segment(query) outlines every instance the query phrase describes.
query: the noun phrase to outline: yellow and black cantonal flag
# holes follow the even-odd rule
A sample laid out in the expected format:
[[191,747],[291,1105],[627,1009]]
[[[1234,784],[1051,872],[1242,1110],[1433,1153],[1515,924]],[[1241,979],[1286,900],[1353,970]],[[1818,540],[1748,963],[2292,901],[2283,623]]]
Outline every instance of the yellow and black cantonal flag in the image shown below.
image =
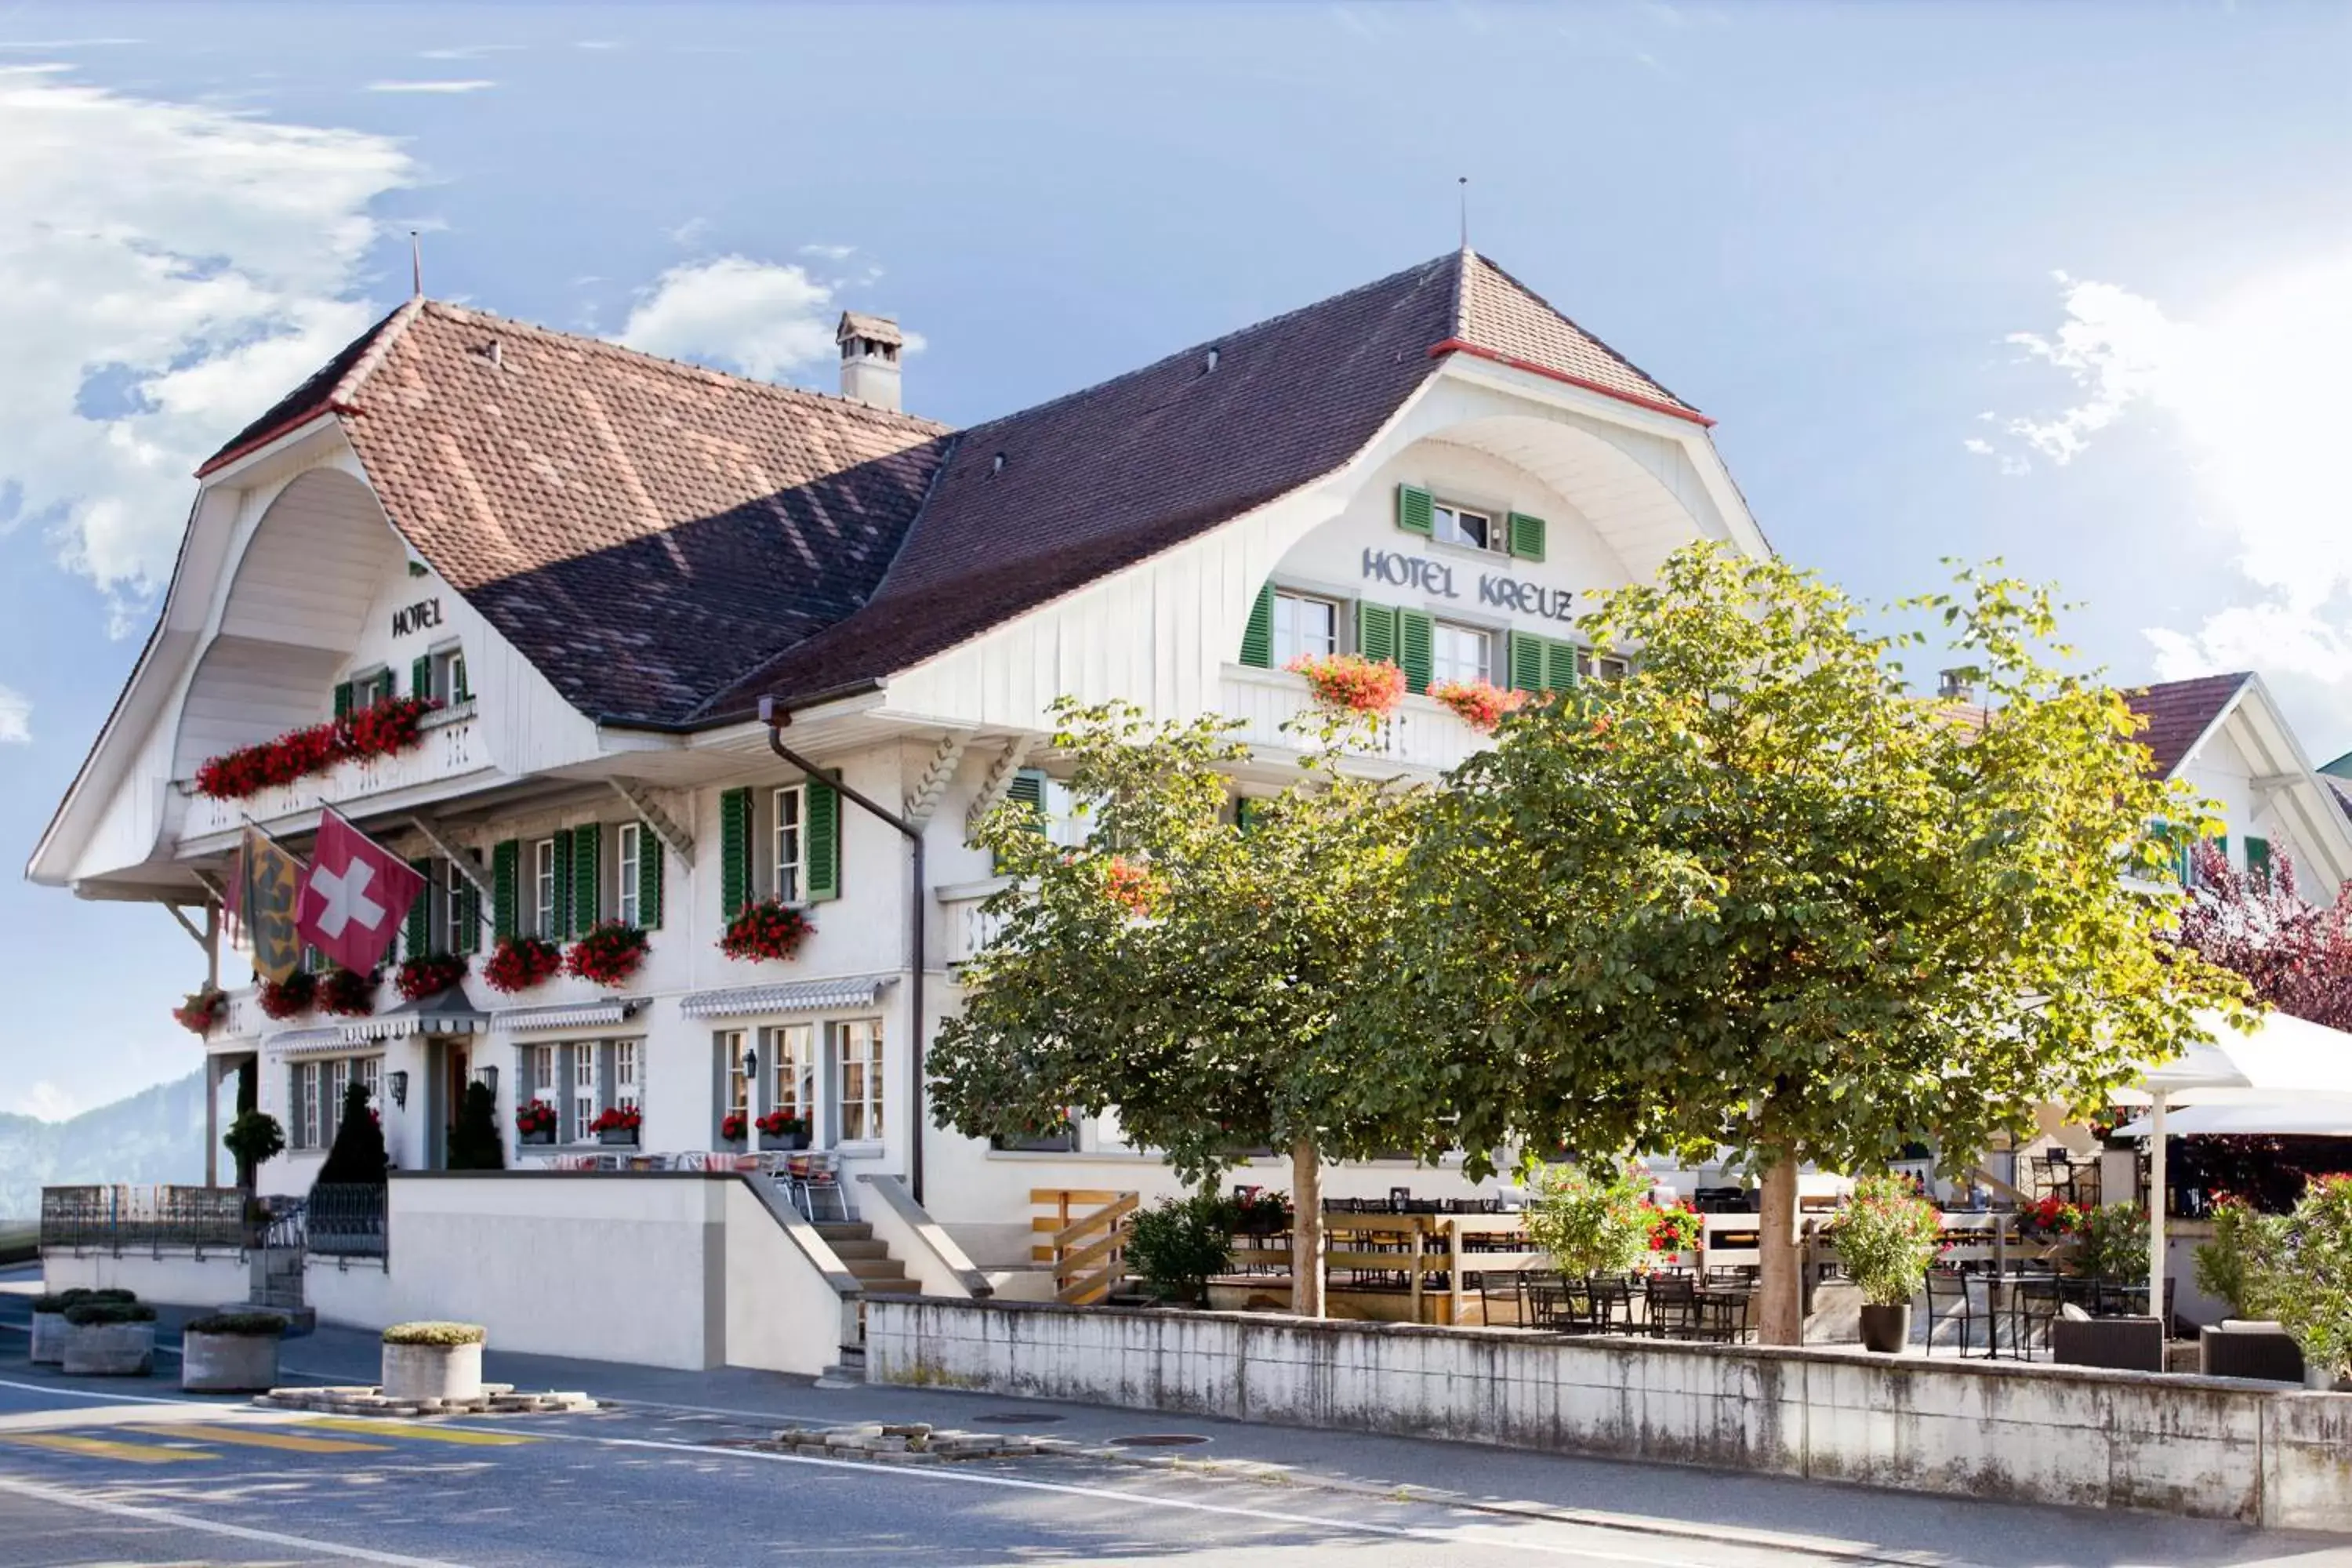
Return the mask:
[[283,984],[299,964],[300,946],[295,923],[302,863],[263,831],[250,826],[246,829],[239,855],[238,913],[251,944],[254,968],[264,979]]

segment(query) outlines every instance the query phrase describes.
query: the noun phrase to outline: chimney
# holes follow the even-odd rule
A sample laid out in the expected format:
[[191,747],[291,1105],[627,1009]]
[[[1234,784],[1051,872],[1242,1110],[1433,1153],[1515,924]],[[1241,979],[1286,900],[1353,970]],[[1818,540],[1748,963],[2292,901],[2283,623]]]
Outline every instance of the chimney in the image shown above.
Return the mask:
[[905,340],[895,320],[845,310],[835,334],[841,350],[841,395],[896,412],[901,407],[899,355]]

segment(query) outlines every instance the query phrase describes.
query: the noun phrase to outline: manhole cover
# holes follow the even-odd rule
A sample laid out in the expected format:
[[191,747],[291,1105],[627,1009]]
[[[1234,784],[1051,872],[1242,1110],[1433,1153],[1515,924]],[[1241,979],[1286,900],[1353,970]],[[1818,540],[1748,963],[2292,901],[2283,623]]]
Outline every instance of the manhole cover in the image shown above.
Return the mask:
[[1191,1434],[1171,1433],[1168,1434],[1142,1434],[1113,1437],[1109,1441],[1112,1446],[1131,1447],[1172,1447],[1205,1444],[1210,1440],[1205,1436]]
[[1022,1426],[1062,1422],[1067,1418],[1060,1415],[998,1413],[979,1415],[971,1418],[974,1424],[1011,1426]]

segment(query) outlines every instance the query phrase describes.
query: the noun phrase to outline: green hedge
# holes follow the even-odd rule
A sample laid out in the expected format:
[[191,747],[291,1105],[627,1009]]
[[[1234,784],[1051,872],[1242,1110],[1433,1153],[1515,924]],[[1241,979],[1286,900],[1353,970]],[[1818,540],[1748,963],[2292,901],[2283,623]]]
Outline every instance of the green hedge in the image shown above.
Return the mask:
[[64,1314],[67,1323],[78,1327],[108,1326],[154,1321],[157,1315],[153,1307],[133,1301],[106,1300],[84,1300],[66,1309]]
[[419,1345],[451,1347],[484,1343],[488,1336],[483,1326],[454,1322],[427,1321],[395,1324],[383,1331],[382,1341],[386,1345]]
[[134,1292],[120,1289],[93,1289],[85,1288],[70,1288],[63,1291],[41,1295],[34,1300],[32,1310],[44,1313],[63,1313],[72,1307],[89,1302],[131,1303],[137,1300]]
[[184,1333],[244,1337],[280,1337],[286,1330],[288,1321],[278,1314],[268,1311],[220,1311],[193,1320],[184,1326]]

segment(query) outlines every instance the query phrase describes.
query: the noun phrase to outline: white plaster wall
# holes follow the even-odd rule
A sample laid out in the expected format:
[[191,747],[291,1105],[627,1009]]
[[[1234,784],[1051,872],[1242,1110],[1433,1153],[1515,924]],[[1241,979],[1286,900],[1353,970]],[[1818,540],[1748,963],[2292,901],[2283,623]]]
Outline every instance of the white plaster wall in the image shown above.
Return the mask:
[[200,1258],[185,1254],[128,1254],[121,1256],[93,1252],[76,1253],[53,1249],[43,1253],[43,1288],[51,1293],[73,1288],[131,1289],[142,1301],[163,1305],[209,1308],[248,1300],[250,1289],[249,1266],[244,1255],[233,1249],[209,1253]]
[[847,1328],[842,1299],[743,1183],[729,1182],[722,1186],[726,1242],[724,1267],[724,1363],[813,1377],[838,1361]]

